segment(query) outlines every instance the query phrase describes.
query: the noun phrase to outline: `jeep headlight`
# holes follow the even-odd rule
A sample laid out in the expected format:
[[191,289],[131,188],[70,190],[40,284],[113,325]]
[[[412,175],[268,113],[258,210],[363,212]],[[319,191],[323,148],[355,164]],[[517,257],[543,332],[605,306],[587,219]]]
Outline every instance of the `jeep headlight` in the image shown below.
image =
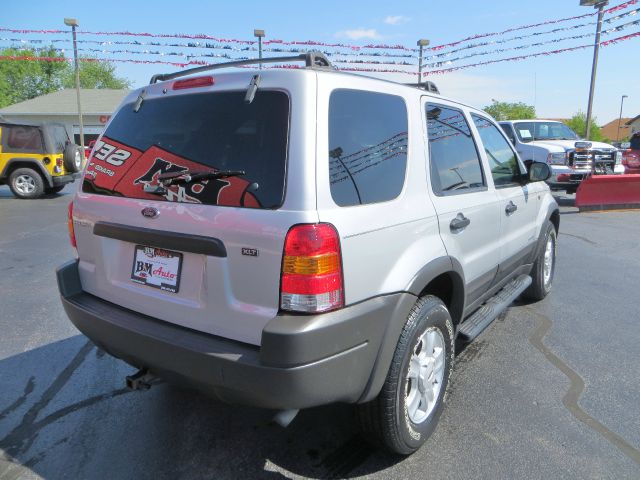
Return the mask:
[[564,165],[567,157],[566,151],[562,153],[549,153],[547,157],[547,163],[550,164],[557,164]]
[[615,154],[615,163],[616,165],[620,165],[622,163],[622,159],[623,155],[622,151],[618,150]]

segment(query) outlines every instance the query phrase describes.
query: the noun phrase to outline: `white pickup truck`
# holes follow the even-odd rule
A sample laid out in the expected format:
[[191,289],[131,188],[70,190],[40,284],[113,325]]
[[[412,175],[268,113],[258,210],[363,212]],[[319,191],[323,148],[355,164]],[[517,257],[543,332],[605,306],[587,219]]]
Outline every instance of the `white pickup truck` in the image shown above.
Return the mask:
[[622,159],[622,152],[611,145],[600,142],[583,142],[577,134],[562,122],[546,120],[513,120],[499,122],[502,128],[515,147],[522,160],[527,165],[534,161],[545,162],[551,166],[552,176],[546,181],[553,190],[564,190],[568,193],[574,193],[582,179],[594,170],[594,161],[596,173],[624,173],[625,169],[621,163]]

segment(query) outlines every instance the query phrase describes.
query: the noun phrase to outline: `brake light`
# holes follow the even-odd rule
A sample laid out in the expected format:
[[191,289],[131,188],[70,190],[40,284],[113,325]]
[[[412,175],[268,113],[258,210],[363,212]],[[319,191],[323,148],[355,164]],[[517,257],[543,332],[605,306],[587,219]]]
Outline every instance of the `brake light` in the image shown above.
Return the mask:
[[62,168],[63,164],[63,159],[64,158],[60,157],[56,159],[56,166],[59,166],[57,167]]
[[288,232],[285,241],[282,267],[280,305],[283,310],[312,313],[317,312],[324,312],[344,307],[344,294],[340,242],[338,234],[334,226],[328,223],[295,225]]
[[68,231],[72,247],[77,248],[77,246],[74,228],[73,221],[73,202],[72,200],[69,204],[68,211]]
[[177,90],[184,89],[211,86],[214,84],[214,78],[211,76],[202,76],[183,80],[175,81],[172,86],[173,90]]

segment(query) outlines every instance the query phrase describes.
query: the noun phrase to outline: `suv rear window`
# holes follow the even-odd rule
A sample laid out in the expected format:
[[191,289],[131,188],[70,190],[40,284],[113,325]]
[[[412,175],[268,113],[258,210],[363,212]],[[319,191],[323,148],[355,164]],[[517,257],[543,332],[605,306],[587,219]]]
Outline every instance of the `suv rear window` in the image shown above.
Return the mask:
[[338,206],[348,206],[381,202],[391,200],[397,197],[403,189],[407,157],[407,111],[403,98],[393,95],[345,89],[338,89],[331,93],[329,104],[329,164],[331,196]]
[[62,125],[49,125],[48,130],[52,145],[52,147],[56,153],[60,153],[64,152],[66,145],[70,141],[67,133],[65,129]]
[[[143,101],[138,111],[134,113],[134,103],[124,105],[118,112],[100,140],[96,142],[91,161],[84,178],[83,191],[93,193],[179,202],[258,208],[277,208],[283,204],[289,121],[289,97],[283,92],[259,90],[251,104],[244,103],[245,91],[239,91],[178,95]],[[157,175],[188,170],[192,173],[225,170],[245,171],[245,175],[172,184],[162,189]],[[149,193],[156,188],[158,193]]]

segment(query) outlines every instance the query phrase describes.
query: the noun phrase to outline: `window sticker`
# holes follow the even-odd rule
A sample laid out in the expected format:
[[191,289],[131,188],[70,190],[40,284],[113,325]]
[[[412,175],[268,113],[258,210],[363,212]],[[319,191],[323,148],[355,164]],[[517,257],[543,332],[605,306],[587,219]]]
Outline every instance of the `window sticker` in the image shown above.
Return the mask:
[[520,136],[524,139],[528,139],[533,137],[528,129],[522,129],[524,130],[519,130]]

